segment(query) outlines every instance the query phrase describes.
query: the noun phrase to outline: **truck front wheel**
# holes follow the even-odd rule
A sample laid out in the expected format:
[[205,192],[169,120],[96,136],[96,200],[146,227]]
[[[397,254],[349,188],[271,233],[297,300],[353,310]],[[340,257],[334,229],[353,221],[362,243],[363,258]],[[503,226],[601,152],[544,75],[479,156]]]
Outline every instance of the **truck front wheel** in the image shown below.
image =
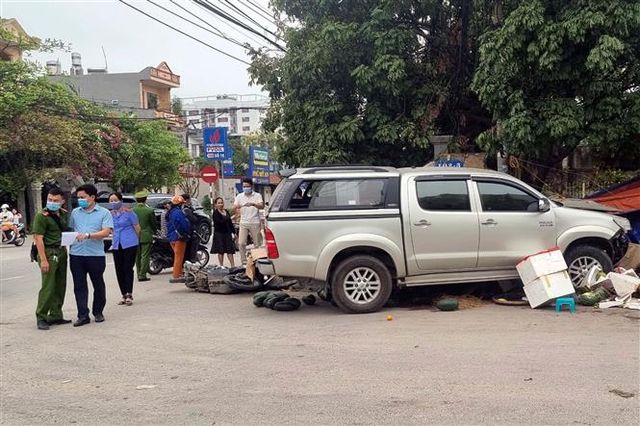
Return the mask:
[[567,264],[570,277],[576,289],[585,277],[593,267],[597,267],[602,271],[606,273],[610,272],[613,268],[612,261],[607,253],[600,248],[588,245],[577,245],[569,249],[565,254],[565,259]]
[[349,258],[341,262],[335,270],[331,283],[332,296],[338,307],[346,313],[369,313],[379,311],[388,300],[392,291],[392,278],[388,268],[382,261],[372,256],[358,255]]

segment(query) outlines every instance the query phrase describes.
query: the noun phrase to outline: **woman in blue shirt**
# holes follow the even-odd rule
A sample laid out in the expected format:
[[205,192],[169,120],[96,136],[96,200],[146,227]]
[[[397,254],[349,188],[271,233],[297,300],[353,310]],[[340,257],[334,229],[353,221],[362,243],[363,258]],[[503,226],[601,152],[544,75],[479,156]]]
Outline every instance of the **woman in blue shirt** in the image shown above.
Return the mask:
[[114,223],[113,232],[113,240],[112,244],[113,258],[118,282],[122,296],[122,300],[118,305],[131,305],[133,301],[132,295],[134,278],[134,268],[139,241],[140,227],[137,216],[132,210],[123,207],[123,199],[122,194],[117,191],[109,195],[110,208]]

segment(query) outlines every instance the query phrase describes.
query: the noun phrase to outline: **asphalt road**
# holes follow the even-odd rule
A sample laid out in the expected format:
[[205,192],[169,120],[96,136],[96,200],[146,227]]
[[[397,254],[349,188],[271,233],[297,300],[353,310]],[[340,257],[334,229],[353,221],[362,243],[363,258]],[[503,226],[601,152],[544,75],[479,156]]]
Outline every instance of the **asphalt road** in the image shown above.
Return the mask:
[[[290,313],[254,308],[248,295],[218,296],[191,292],[182,285],[169,285],[167,272],[148,283],[136,285],[134,306],[116,306],[119,297],[112,264],[108,265],[108,299],[105,322],[81,327],[57,326],[48,331],[36,330],[34,313],[39,281],[37,267],[27,261],[29,244],[22,248],[0,247],[0,311],[1,389],[0,423],[9,424],[476,424],[636,424],[640,421],[639,388],[640,314],[619,309],[599,312],[583,308],[575,315],[522,307],[486,306],[455,312],[439,312],[428,309],[397,308],[370,315],[348,316],[325,303]],[[70,276],[65,309],[68,319],[76,316]],[[617,395],[614,390],[635,394],[628,399]]]

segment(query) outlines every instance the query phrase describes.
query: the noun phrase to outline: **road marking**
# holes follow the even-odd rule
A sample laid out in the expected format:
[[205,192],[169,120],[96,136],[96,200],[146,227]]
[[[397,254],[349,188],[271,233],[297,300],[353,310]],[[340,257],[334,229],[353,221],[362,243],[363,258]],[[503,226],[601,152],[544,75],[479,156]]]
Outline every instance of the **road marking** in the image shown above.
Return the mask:
[[22,278],[25,276],[17,276],[13,277],[5,278],[0,278],[0,281],[6,281],[16,279]]

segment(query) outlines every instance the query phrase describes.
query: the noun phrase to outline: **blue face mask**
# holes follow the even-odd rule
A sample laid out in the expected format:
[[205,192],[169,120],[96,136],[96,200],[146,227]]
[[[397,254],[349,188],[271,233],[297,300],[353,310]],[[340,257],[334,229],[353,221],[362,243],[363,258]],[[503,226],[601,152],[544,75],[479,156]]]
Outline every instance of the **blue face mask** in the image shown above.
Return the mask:
[[119,202],[111,202],[110,205],[110,209],[115,210],[117,210],[121,208],[123,204],[121,201],[117,201]]
[[248,187],[243,187],[243,193],[248,194],[252,193],[252,188]]
[[50,211],[54,212],[58,211],[61,207],[61,203],[54,202],[50,201],[49,200],[46,204],[46,209]]
[[85,209],[89,207],[89,201],[85,199],[78,199],[78,204],[81,208]]

